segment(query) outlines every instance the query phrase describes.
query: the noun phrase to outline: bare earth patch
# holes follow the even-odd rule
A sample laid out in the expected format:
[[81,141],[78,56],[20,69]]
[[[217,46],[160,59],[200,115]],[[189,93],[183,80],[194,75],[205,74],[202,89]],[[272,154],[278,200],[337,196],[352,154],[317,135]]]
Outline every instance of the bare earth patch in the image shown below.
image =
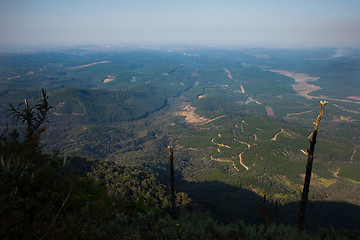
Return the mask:
[[338,178],[338,174],[340,170],[340,168],[338,168],[336,172],[333,173],[333,176],[337,178]]
[[245,103],[245,104],[249,104],[250,102],[254,102],[259,105],[260,105],[262,104],[258,101],[252,98],[253,97],[248,97],[248,98]]
[[228,74],[226,75],[230,78],[228,79],[233,79],[233,78],[229,70],[225,68],[224,67],[224,71]]
[[115,77],[110,75],[105,79],[104,78],[103,83],[107,83],[113,81],[114,81]]
[[185,120],[187,123],[196,124],[202,124],[208,121],[210,119],[204,118],[206,117],[201,117],[195,113],[196,108],[191,106],[189,105],[191,104],[188,104],[183,107],[181,111],[176,113],[175,115],[181,116],[185,116]]
[[190,103],[188,103],[182,108],[180,112],[176,112],[175,115],[176,116],[185,116],[185,122],[188,123],[197,125],[201,125],[209,123],[221,118],[225,116],[226,115],[223,115],[210,119],[203,117],[200,116],[195,113],[196,108],[191,106]]
[[293,78],[295,80],[295,84],[292,85],[293,89],[295,90],[298,95],[305,97],[309,99],[314,99],[329,100],[341,102],[346,102],[360,104],[360,97],[356,96],[351,96],[346,98],[353,100],[342,99],[338,99],[330,98],[326,96],[309,96],[310,93],[321,89],[319,86],[308,83],[309,82],[316,81],[321,78],[317,77],[312,77],[305,74],[300,73],[296,73],[288,71],[280,70],[269,70],[270,72],[274,72],[279,74],[282,75]]
[[12,77],[7,78],[7,80],[11,80],[14,79],[22,77],[20,76],[19,74],[18,76]]
[[241,91],[244,95],[245,93],[245,91],[243,86],[241,85],[240,84],[241,90]]
[[271,117],[275,117],[274,111],[272,107],[270,106],[265,106],[265,109],[267,113],[267,115]]
[[312,77],[305,74],[300,73],[296,73],[288,71],[280,70],[269,70],[269,71],[277,73],[281,75],[282,75],[293,78],[295,80],[295,84],[292,85],[293,89],[296,91],[298,95],[303,96],[309,99],[310,99],[314,98],[308,94],[312,92],[316,91],[321,89],[321,87],[308,83],[309,82],[316,81],[321,78],[317,77]]

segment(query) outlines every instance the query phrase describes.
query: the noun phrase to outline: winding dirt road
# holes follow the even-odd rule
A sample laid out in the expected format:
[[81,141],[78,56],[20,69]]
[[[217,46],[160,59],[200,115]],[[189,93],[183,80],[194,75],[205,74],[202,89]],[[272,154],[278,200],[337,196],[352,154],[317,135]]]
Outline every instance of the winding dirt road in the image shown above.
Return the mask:
[[242,155],[245,151],[250,149],[251,147],[251,145],[245,142],[244,142],[234,139],[236,141],[242,144],[248,145],[247,146],[248,148],[243,151],[239,154],[239,160],[241,165],[247,170],[249,170],[249,167],[244,164],[242,160]]
[[283,132],[283,128],[281,128],[281,131],[277,133],[276,134],[276,135],[270,140],[275,141],[277,140],[277,136]]
[[227,145],[222,144],[214,142],[214,139],[216,138],[212,138],[211,141],[213,144],[223,147],[225,147],[230,149],[231,147]]
[[210,157],[210,159],[218,162],[227,162],[232,163],[233,166],[236,171],[238,172],[240,171],[236,166],[234,162],[230,159],[213,158],[212,154]]

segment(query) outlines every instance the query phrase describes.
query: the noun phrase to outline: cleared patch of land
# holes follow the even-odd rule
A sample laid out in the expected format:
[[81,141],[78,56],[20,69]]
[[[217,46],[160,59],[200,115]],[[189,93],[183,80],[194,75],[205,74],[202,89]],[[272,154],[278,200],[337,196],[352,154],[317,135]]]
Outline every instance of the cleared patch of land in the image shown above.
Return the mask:
[[224,67],[224,71],[228,74],[226,75],[230,78],[228,79],[233,79],[233,78],[229,70],[225,68]]
[[274,111],[272,107],[270,106],[265,106],[265,109],[267,113],[267,115],[271,117],[275,117]]
[[209,119],[204,117],[201,117],[195,113],[196,108],[191,106],[189,102],[189,104],[185,105],[180,112],[175,113],[175,115],[181,116],[185,116],[185,122],[193,124],[201,124],[205,123],[210,120]]
[[107,83],[115,80],[115,76],[113,76],[109,75],[106,79],[103,80],[103,83]]
[[245,91],[243,86],[241,85],[240,84],[241,90],[241,91],[244,95],[245,93]]
[[338,178],[338,173],[339,175],[340,168],[338,168],[336,172],[333,173],[333,176],[337,178]]
[[252,98],[253,97],[248,97],[248,98],[245,103],[245,104],[249,104],[250,102],[254,102],[259,105],[260,105],[262,104],[258,101]]
[[321,78],[317,77],[312,77],[302,73],[296,73],[288,71],[282,70],[268,70],[294,79],[296,83],[292,85],[293,89],[295,90],[298,95],[311,99],[314,97],[308,95],[310,94],[310,93],[321,89],[321,87],[308,83],[309,82],[316,81]]
[[20,76],[19,74],[18,76],[12,77],[7,78],[7,80],[11,80],[14,79],[22,77]]

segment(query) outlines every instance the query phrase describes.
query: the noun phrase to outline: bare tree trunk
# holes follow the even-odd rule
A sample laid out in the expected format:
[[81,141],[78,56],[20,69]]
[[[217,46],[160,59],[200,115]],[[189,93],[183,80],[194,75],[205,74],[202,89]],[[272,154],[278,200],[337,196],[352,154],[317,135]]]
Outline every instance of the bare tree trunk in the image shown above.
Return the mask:
[[308,161],[307,159],[306,172],[301,200],[301,203],[298,218],[298,230],[302,231],[304,227],[305,216],[306,208],[308,197],[310,182],[312,169],[312,165],[314,157],[314,153],[319,124],[323,114],[324,108],[327,103],[326,101],[324,102],[321,101],[321,108],[317,119],[315,123],[314,124],[314,128],[312,136],[312,140],[310,142],[310,147],[307,151]]
[[171,198],[171,214],[173,219],[176,219],[176,210],[175,193],[175,189],[174,185],[175,185],[174,175],[174,171],[173,154],[173,148],[169,146],[168,148],[169,150],[170,168],[171,186],[170,184]]

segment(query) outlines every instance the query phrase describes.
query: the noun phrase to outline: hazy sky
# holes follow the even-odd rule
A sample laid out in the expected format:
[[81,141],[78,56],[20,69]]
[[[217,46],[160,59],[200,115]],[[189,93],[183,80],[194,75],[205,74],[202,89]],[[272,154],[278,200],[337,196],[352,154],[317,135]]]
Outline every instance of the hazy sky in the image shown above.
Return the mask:
[[0,0],[0,47],[11,45],[59,45],[140,43],[151,44],[206,44],[231,46],[235,45],[242,46],[325,46],[360,47],[360,0],[230,0],[82,0]]

